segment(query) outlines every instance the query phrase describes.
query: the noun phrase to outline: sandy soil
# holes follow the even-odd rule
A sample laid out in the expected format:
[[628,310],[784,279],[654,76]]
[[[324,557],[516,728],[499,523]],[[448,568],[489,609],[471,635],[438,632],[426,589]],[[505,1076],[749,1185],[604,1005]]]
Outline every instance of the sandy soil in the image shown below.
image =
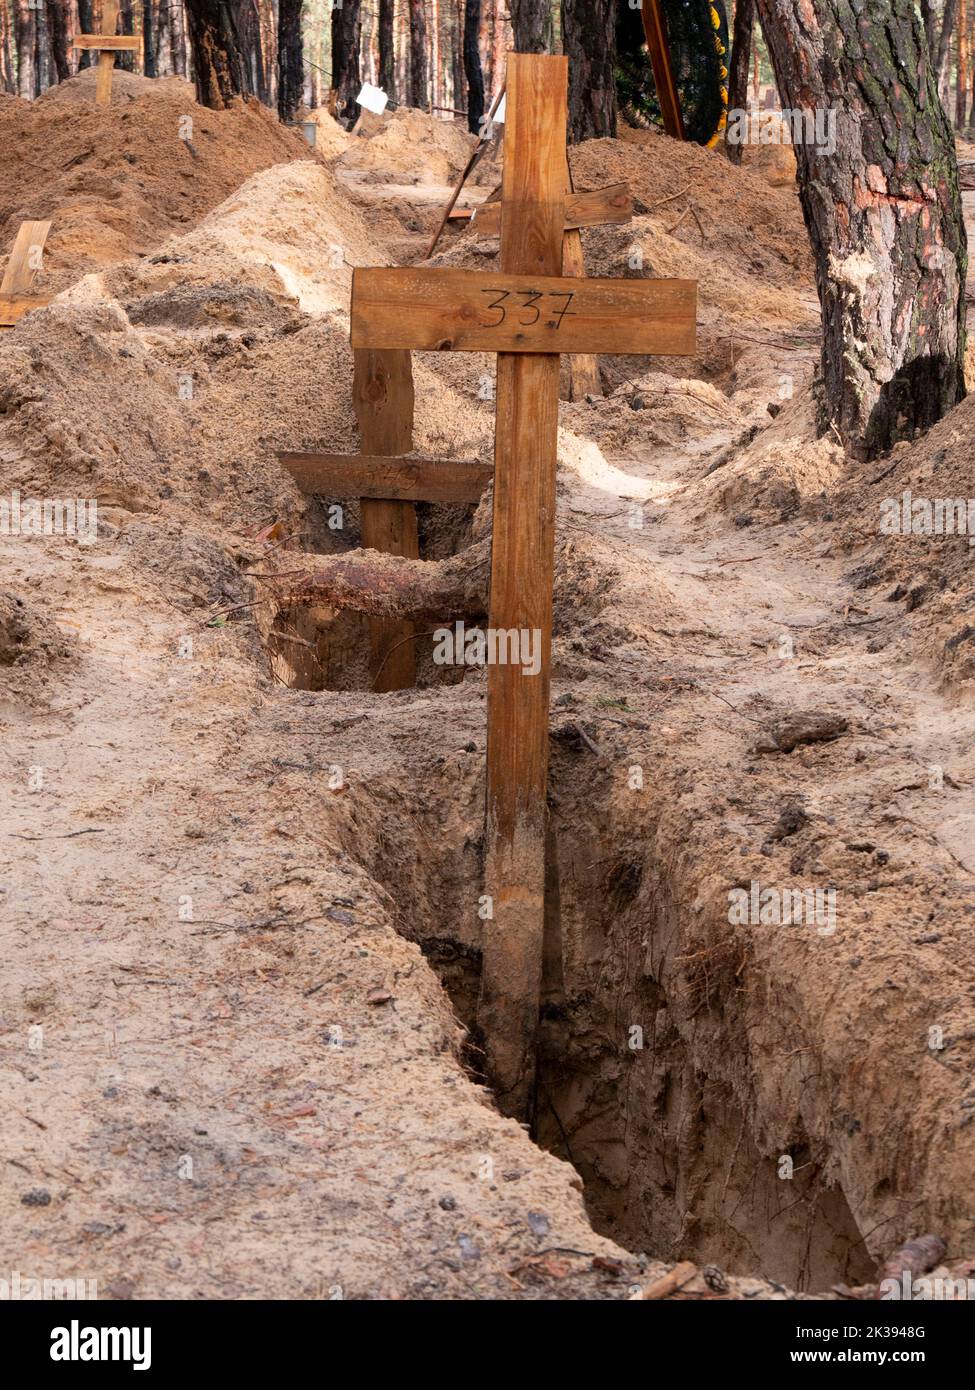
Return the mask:
[[[501,1117],[465,1064],[477,984],[486,684],[480,674],[377,696],[364,686],[361,619],[319,624],[309,649],[266,642],[273,615],[253,574],[292,564],[298,550],[341,550],[358,544],[357,508],[331,533],[319,502],[299,496],[273,451],[354,447],[347,295],[353,266],[417,258],[438,205],[407,192],[430,189],[450,168],[444,134],[423,123],[326,159],[247,108],[210,120],[224,153],[194,174],[185,214],[172,212],[174,142],[155,167],[152,121],[168,122],[186,94],[132,94],[136,122],[98,127],[98,151],[117,173],[67,189],[54,162],[3,212],[6,247],[21,216],[53,215],[51,280],[64,293],[0,340],[0,495],[98,498],[98,542],[0,536],[0,716],[3,733],[0,1263],[30,1274],[97,1278],[103,1297],[626,1298],[682,1258],[701,1268],[684,1296],[831,1296],[875,1278],[877,1261],[906,1237],[932,1229],[954,1268],[973,1250],[971,596],[965,539],[879,537],[881,498],[923,485],[970,496],[973,427],[968,405],[862,479],[814,432],[815,296],[795,194],[721,158],[654,137],[593,144],[575,154],[578,188],[629,178],[640,205],[634,226],[585,234],[589,273],[699,275],[702,341],[694,359],[654,362],[605,358],[606,397],[562,406],[550,797],[559,860],[561,944],[550,962],[540,1043],[541,1102],[535,1136]],[[450,456],[490,459],[488,357],[416,355],[417,445]],[[729,922],[729,890],[754,883],[836,889],[836,930]],[[0,104],[0,121],[14,120],[20,142],[4,146],[9,190],[34,142],[70,141],[79,103]],[[421,508],[424,554],[458,552],[489,531],[490,509]],[[451,231],[440,263],[491,265],[497,247]],[[115,251],[103,243],[115,194],[135,213]]]

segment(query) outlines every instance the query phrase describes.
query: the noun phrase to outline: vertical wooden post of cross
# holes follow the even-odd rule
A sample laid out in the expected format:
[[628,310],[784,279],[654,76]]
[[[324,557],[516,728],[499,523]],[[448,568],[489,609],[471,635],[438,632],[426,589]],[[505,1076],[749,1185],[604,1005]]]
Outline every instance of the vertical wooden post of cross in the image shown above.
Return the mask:
[[[489,626],[495,630],[528,630],[541,651],[540,672],[532,677],[515,664],[488,665],[487,790],[484,931],[478,1027],[485,1049],[486,1069],[505,1113],[529,1118],[534,1094],[534,1045],[540,997],[544,914],[546,801],[559,383],[559,355],[501,352],[497,358],[495,470]],[[509,54],[500,264],[504,272],[558,276],[561,272],[566,181],[567,59]]]
[[[602,390],[597,356],[589,354],[579,354],[568,357],[568,399],[574,402],[584,400],[587,395],[602,396]],[[581,230],[577,228],[568,228],[564,231],[561,273],[566,277],[581,278],[585,277],[585,264]],[[569,193],[573,192],[572,178],[566,150],[566,188]]]
[[[391,457],[411,453],[413,442],[414,393],[410,351],[358,349],[354,353],[353,401],[358,423],[362,453]],[[371,618],[369,622],[370,642],[370,668],[377,693],[414,687],[416,675],[413,624],[401,619]],[[419,558],[417,516],[413,501],[360,498],[362,547],[409,558]]]
[[138,35],[116,35],[119,10],[119,0],[103,0],[101,28],[101,33],[96,35],[75,35],[72,46],[100,53],[96,81],[95,105],[107,105],[111,103],[112,81],[116,51],[138,51],[142,41]]

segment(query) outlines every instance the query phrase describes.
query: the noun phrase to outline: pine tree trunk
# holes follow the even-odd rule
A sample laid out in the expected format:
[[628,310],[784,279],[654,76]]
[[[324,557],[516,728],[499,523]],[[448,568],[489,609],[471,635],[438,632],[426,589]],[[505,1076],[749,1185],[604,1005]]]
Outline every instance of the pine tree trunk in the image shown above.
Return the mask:
[[451,28],[451,66],[452,104],[456,110],[466,110],[464,63],[464,24],[465,0],[452,0],[453,7],[452,11],[453,17]]
[[[514,34],[514,51],[526,53],[542,53],[547,51],[550,14],[547,0],[510,0],[510,11]],[[605,0],[591,0],[591,5],[603,8]],[[585,0],[580,0],[580,8],[585,9]],[[615,21],[608,26],[615,32]],[[610,6],[610,13],[615,16],[615,8]]]
[[433,106],[441,105],[440,96],[440,57],[439,34],[439,0],[429,0],[431,12],[430,21],[430,84],[429,103]]
[[258,0],[245,0],[240,19],[240,31],[249,91],[255,94],[263,104],[270,105],[271,101],[269,78],[265,56],[262,19]]
[[968,35],[968,17],[966,0],[959,0],[956,28],[957,78],[955,109],[955,127],[960,130],[965,126],[968,107],[968,78],[969,74]]
[[379,61],[379,85],[386,93],[391,101],[395,101],[395,86],[394,12],[394,0],[379,0],[378,37]]
[[46,75],[47,46],[45,13],[42,7],[35,10],[34,41],[34,62],[33,66],[34,78],[33,97],[39,97],[47,86]]
[[[78,0],[77,8],[78,12],[79,32],[90,34],[95,32],[94,8],[91,0]],[[95,57],[90,50],[82,50],[79,57],[78,66],[78,71],[94,65]]]
[[17,58],[17,91],[22,98],[29,99],[34,95],[34,80],[36,11],[29,8],[28,0],[15,0],[16,6],[14,20],[15,47]]
[[142,0],[143,32],[143,70],[146,77],[153,78],[157,77],[157,59],[154,38],[154,14],[152,0]]
[[911,0],[756,0],[783,103],[793,109],[835,115],[835,151],[828,138],[795,143],[802,206],[816,261],[823,325],[823,425],[833,424],[855,457],[870,457],[934,424],[963,397],[964,301],[967,253],[952,129],[939,99],[920,14]]
[[[121,0],[120,9],[120,22],[119,33],[130,36],[134,34],[134,17],[132,0]],[[115,67],[121,70],[129,72],[135,72],[135,54],[127,51],[116,54]]]
[[186,28],[186,14],[182,0],[169,0],[168,14],[173,71],[175,75],[185,79],[188,75],[188,62]]
[[225,109],[233,99],[244,95],[246,88],[243,60],[234,7],[230,0],[185,0],[189,41],[192,52],[198,103],[213,109]]
[[427,47],[426,24],[423,0],[409,0],[410,60],[410,105],[424,110],[428,103]]
[[945,0],[940,38],[937,51],[936,69],[937,87],[947,108],[947,92],[952,35],[954,30],[958,0]]
[[[736,0],[734,17],[732,51],[730,66],[728,112],[745,110],[747,106],[749,72],[752,53],[755,10],[755,0]],[[725,151],[730,161],[735,164],[741,164],[743,155],[743,144],[739,141],[726,141]],[[729,122],[728,131],[732,131],[734,123]]]
[[480,26],[481,0],[465,0],[463,42],[464,71],[467,87],[467,117],[469,132],[479,135],[485,107],[484,85],[478,40]]
[[359,52],[361,29],[360,0],[344,0],[342,7],[333,9],[331,15],[332,53],[332,89],[336,95],[335,113],[337,118],[344,120],[351,125],[357,119],[358,111],[355,99],[360,88]]
[[615,20],[617,0],[561,0],[563,49],[569,60],[568,101],[570,139],[577,142],[591,138],[616,137],[617,108],[614,70],[616,55],[616,33]]
[[58,83],[66,80],[71,76],[67,52],[67,30],[64,0],[46,0],[46,13],[50,53]]
[[6,94],[16,94],[16,86],[13,59],[13,48],[11,40],[11,29],[12,23],[11,12],[7,5],[3,3],[0,7],[0,90]]
[[303,47],[301,23],[302,13],[302,0],[279,0],[278,23],[278,115],[283,122],[294,121],[303,98],[304,78]]
[[970,4],[969,11],[968,45],[969,65],[969,92],[971,100],[971,108],[966,117],[965,126],[970,129],[975,124],[975,70],[972,63],[972,55],[975,50],[975,4]]

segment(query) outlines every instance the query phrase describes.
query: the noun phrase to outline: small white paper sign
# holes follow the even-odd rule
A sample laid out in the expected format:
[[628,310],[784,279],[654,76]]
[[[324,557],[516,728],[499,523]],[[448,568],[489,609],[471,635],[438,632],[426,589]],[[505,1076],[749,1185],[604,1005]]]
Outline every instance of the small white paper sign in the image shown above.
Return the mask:
[[503,124],[505,120],[506,94],[501,97],[499,105],[492,118],[493,123]]
[[385,110],[389,99],[386,93],[380,88],[368,83],[364,83],[356,99],[357,104],[376,114],[380,114]]

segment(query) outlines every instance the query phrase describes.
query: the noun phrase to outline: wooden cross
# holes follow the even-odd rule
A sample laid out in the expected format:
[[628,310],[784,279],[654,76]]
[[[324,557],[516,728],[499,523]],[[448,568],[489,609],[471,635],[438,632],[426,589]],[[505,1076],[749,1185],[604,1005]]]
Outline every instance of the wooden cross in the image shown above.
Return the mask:
[[[360,498],[362,547],[416,559],[419,555],[415,501],[467,504],[478,502],[493,473],[491,466],[473,462],[412,457],[414,400],[410,351],[361,349],[354,352],[353,396],[363,453],[358,455],[282,452],[277,455],[303,492],[327,498]],[[369,619],[373,689],[380,693],[412,687],[416,681],[414,630],[411,622],[395,618]]]
[[43,251],[51,225],[51,221],[29,221],[21,224],[0,286],[0,328],[13,327],[25,313],[32,309],[49,303],[53,295],[31,295],[31,288],[37,272],[40,268]]
[[353,276],[351,323],[353,348],[497,351],[496,429],[489,629],[534,633],[541,649],[540,669],[534,677],[514,661],[488,664],[487,782],[484,935],[478,1019],[487,1070],[504,1112],[529,1118],[534,1096],[534,1046],[541,987],[545,875],[546,799],[560,353],[692,355],[695,349],[696,283],[689,281],[582,279],[562,275],[567,182],[566,129],[567,60],[563,57],[509,54],[500,261],[496,272],[426,268],[358,269]]
[[116,51],[138,51],[142,41],[138,35],[116,35],[119,10],[118,0],[103,0],[101,33],[93,35],[77,34],[72,43],[73,48],[98,51],[99,59],[96,82],[95,105],[107,105],[111,103],[112,79]]

